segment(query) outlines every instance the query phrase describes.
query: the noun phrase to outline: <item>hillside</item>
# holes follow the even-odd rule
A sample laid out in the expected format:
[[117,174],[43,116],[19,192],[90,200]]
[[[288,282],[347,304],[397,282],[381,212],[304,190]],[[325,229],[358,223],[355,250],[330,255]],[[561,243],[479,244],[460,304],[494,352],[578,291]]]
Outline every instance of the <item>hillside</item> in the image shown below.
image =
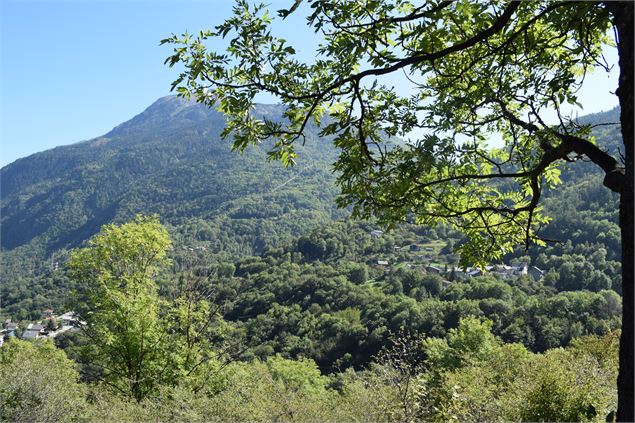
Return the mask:
[[[315,141],[310,135],[297,166],[290,168],[266,160],[267,145],[249,148],[242,156],[231,151],[230,142],[221,140],[219,135],[224,125],[224,118],[217,111],[172,96],[159,99],[144,111],[101,137],[35,154],[11,163],[0,170],[0,199],[2,263],[0,274],[3,284],[2,307],[15,311],[16,299],[30,299],[18,309],[33,311],[48,303],[58,306],[65,296],[65,282],[44,282],[63,261],[67,252],[95,234],[104,223],[127,221],[138,213],[148,214],[157,213],[169,228],[178,245],[190,246],[203,241],[208,252],[231,258],[258,253],[267,245],[297,235],[344,214],[334,206],[335,189],[330,168],[336,153],[329,143]],[[280,116],[279,106],[259,105],[256,113]],[[9,287],[18,289],[13,296],[8,291]]]
[[[289,169],[265,160],[266,146],[250,148],[241,156],[232,152],[227,141],[219,140],[225,119],[218,112],[176,97],[165,97],[158,100],[143,112],[101,137],[35,154],[11,163],[0,170],[1,247],[4,252],[30,244],[38,244],[48,254],[61,248],[72,248],[95,233],[104,223],[129,219],[136,213],[158,213],[167,224],[180,225],[192,217],[210,219],[225,214],[242,220],[261,217],[274,218],[284,224],[300,217],[292,214],[318,210],[328,215],[333,213],[333,178],[329,170],[336,153],[328,142],[318,141],[315,132],[301,149],[299,166]],[[600,127],[595,131],[599,144],[612,151],[616,151],[619,134],[616,127]],[[563,176],[564,181],[574,181],[595,172],[591,163],[575,163]],[[580,122],[593,123],[617,121],[617,108],[611,111],[583,117]],[[259,105],[255,113],[275,116],[281,113],[279,106]],[[284,203],[284,211],[274,205]]]
[[[166,97],[157,101],[141,114],[115,128],[104,136],[80,143],[43,152],[12,163],[1,170],[2,250],[7,250],[33,243],[40,244],[48,255],[57,249],[74,247],[95,233],[106,222],[127,220],[136,213],[158,213],[168,224],[179,225],[191,217],[216,218],[222,214],[230,214],[239,219],[277,216],[282,223],[308,217],[306,213],[319,212],[330,218],[333,191],[321,189],[332,185],[328,168],[334,156],[334,151],[317,142],[309,142],[299,166],[293,169],[285,169],[277,163],[267,163],[265,159],[266,147],[249,149],[242,157],[231,152],[228,143],[218,140],[224,121],[221,115],[213,110],[172,97]],[[283,182],[301,175],[303,191],[294,190],[294,183],[278,188]],[[277,106],[262,106],[256,111],[267,114],[278,114]],[[261,210],[251,210],[250,200],[263,198],[264,206],[258,205]],[[285,209],[272,206],[284,197]]]
[[[380,293],[390,312],[381,326],[374,317],[361,314],[367,328],[355,335],[365,346],[351,356],[352,363],[361,364],[386,340],[387,329],[373,339],[363,340],[378,327],[395,330],[404,322],[402,314],[430,295],[427,289],[407,281],[409,274],[393,277],[373,268],[379,259],[410,266],[416,255],[402,252],[412,244],[431,246],[435,253],[431,263],[443,267],[455,263],[452,247],[462,241],[460,235],[441,227],[433,230],[406,225],[377,241],[368,236],[374,225],[347,222],[347,212],[335,209],[334,200],[337,191],[330,168],[337,151],[313,135],[300,150],[299,166],[289,169],[266,161],[266,146],[250,148],[242,156],[231,151],[228,142],[218,139],[224,120],[216,111],[171,96],[159,99],[142,113],[99,138],[39,153],[12,163],[0,171],[2,182],[2,313],[18,319],[37,318],[45,306],[63,307],[70,286],[63,265],[68,250],[81,244],[107,222],[125,222],[138,213],[157,213],[170,231],[174,241],[172,279],[185,272],[213,275],[220,268],[238,268],[238,278],[228,286],[240,281],[245,296],[227,310],[229,319],[244,323],[246,334],[262,331],[255,324],[281,307],[288,312],[308,313],[313,304],[329,307],[329,313],[349,313],[346,308],[373,309],[354,299],[348,306],[329,304],[336,286],[362,297],[376,298]],[[547,287],[525,286],[523,295],[583,289],[598,292],[606,288],[620,292],[619,269],[619,232],[615,223],[615,197],[601,186],[601,175],[588,163],[573,163],[563,176],[566,186],[547,195],[545,204],[554,219],[544,232],[551,238],[572,242],[517,252],[505,260],[526,260],[552,273]],[[317,300],[304,300],[261,281],[261,272],[288,274],[288,261],[309,264],[303,272],[323,280],[334,280]],[[566,342],[568,329],[548,341],[526,331],[536,331],[540,323],[515,323],[511,316],[496,329],[498,334],[538,349]],[[596,131],[599,145],[615,150],[619,139],[618,128],[601,126]],[[457,319],[452,305],[442,305],[447,309],[441,323],[429,323],[439,335]],[[354,272],[368,271],[376,281],[362,286],[343,282]],[[583,118],[595,123],[615,121],[616,110]],[[256,342],[268,342],[276,352],[285,350],[274,331]],[[278,106],[259,105],[256,112],[275,116],[281,112]],[[245,272],[245,261],[254,255],[261,257],[253,260],[267,264]],[[337,357],[322,351],[321,365],[329,367]],[[429,331],[420,325],[422,318],[412,318],[408,328]],[[597,321],[584,324],[584,331],[600,331]],[[288,287],[305,278],[284,281]],[[513,308],[517,314],[524,309],[519,302]],[[369,267],[355,268],[354,263]],[[437,291],[435,297],[446,298]]]

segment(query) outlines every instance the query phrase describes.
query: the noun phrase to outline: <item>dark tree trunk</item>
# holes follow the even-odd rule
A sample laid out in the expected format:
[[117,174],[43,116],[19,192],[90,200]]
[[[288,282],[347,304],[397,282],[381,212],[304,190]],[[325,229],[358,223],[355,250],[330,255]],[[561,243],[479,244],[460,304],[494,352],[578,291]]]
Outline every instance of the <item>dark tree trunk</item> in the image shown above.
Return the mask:
[[635,422],[634,405],[634,344],[635,340],[634,323],[634,272],[633,227],[634,189],[633,154],[634,132],[633,121],[634,117],[633,98],[633,55],[633,2],[606,2],[607,6],[612,15],[614,24],[618,35],[619,66],[620,70],[619,85],[617,92],[621,109],[621,128],[624,145],[625,177],[620,196],[620,212],[619,221],[621,230],[622,252],[622,290],[623,305],[622,328],[620,343],[618,385],[618,399],[617,422]]

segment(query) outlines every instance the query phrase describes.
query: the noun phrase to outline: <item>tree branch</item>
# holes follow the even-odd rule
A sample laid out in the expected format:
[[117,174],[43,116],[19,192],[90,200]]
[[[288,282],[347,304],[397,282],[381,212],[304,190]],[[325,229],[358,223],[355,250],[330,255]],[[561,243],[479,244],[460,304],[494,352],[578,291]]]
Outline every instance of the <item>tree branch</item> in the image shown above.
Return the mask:
[[[570,134],[565,134],[549,129],[551,133],[561,141],[561,144],[556,147],[545,146],[541,144],[545,150],[545,154],[542,160],[555,160],[565,158],[569,153],[573,152],[587,156],[590,160],[601,168],[605,173],[603,184],[614,192],[620,193],[624,184],[625,173],[623,167],[619,165],[616,159],[589,141]],[[530,132],[536,132],[540,129],[534,124],[521,120],[510,112],[501,104],[502,112],[509,121],[518,125],[526,129]]]

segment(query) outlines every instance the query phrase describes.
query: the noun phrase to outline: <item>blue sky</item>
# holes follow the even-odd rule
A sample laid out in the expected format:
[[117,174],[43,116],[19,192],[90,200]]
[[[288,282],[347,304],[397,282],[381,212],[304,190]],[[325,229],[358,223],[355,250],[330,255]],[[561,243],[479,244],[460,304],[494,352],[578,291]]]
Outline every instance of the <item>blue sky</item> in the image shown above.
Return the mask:
[[[1,54],[0,119],[1,134],[0,165],[5,165],[21,157],[60,145],[72,143],[99,136],[142,111],[159,97],[169,94],[169,87],[177,72],[162,65],[170,51],[169,46],[158,46],[159,40],[173,33],[192,32],[218,24],[230,14],[233,1],[227,0],[189,1],[114,0],[110,1],[77,0],[61,2],[57,1],[0,0]],[[581,97],[586,112],[605,110],[617,105],[617,99],[608,93],[615,90],[617,77],[596,74],[589,81]],[[308,55],[317,41],[300,19],[288,23],[281,35],[299,46],[299,50]],[[292,5],[293,1],[269,0],[273,10]],[[615,61],[616,55],[609,51],[609,59]]]
[[159,46],[159,41],[173,33],[192,32],[221,23],[231,12],[232,2],[220,0],[204,1],[64,1],[14,1],[0,0],[1,20],[2,85],[0,94],[2,101],[1,166],[38,151],[99,136],[142,111],[158,98],[169,94],[170,84],[177,72],[162,65],[171,50],[169,46]]

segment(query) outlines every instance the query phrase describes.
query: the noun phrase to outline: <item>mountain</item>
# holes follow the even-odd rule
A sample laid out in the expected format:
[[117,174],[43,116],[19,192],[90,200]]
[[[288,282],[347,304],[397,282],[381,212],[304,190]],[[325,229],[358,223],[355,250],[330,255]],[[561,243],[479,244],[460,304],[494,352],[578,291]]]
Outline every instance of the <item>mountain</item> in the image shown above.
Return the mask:
[[[72,248],[95,233],[105,223],[129,219],[136,213],[158,213],[167,223],[178,225],[190,218],[216,219],[219,214],[228,214],[235,218],[275,217],[283,223],[289,223],[295,213],[319,210],[329,217],[334,212],[332,202],[334,194],[330,165],[336,157],[336,151],[313,132],[305,146],[300,147],[300,163],[296,168],[286,169],[279,164],[266,161],[267,146],[251,147],[241,157],[230,150],[229,140],[219,140],[225,119],[220,113],[196,103],[170,96],[158,100],[140,114],[98,138],[38,153],[10,164],[0,170],[1,213],[0,246],[4,252],[33,243],[40,245],[47,254],[61,248]],[[616,127],[601,127],[596,130],[601,145],[613,151],[620,145],[612,145],[620,138]],[[618,108],[613,110],[583,117],[580,121],[592,124],[619,120]],[[281,116],[281,105],[258,105],[255,112],[262,115]],[[592,164],[576,164],[564,177],[579,177],[592,171]],[[278,210],[280,201],[284,196],[285,210]],[[299,182],[303,192],[294,189]],[[279,186],[289,179],[290,185]]]
[[[336,153],[327,143],[308,142],[298,166],[287,170],[279,164],[266,161],[266,145],[248,149],[242,157],[232,152],[228,141],[219,140],[224,121],[222,114],[203,106],[174,97],[166,97],[158,100],[142,113],[101,137],[39,153],[13,163],[1,169],[1,246],[4,251],[34,243],[41,245],[47,255],[58,249],[74,247],[92,235],[106,222],[127,220],[136,213],[157,213],[168,223],[177,225],[192,217],[207,219],[229,214],[240,219],[276,216],[282,225],[307,213],[322,212],[327,219],[333,213],[330,165]],[[258,105],[256,113],[280,115],[280,106]],[[283,187],[277,188],[290,178],[301,178],[303,190],[298,192],[293,181]],[[278,199],[284,197],[285,208],[277,207]],[[261,209],[249,212],[250,205]]]
[[[35,154],[0,168],[0,244],[1,314],[10,314],[17,318],[37,317],[44,307],[62,305],[70,286],[62,265],[67,252],[96,233],[103,224],[127,221],[138,213],[157,213],[170,231],[175,243],[175,270],[212,263],[234,263],[247,256],[265,253],[275,246],[292,244],[315,230],[322,231],[332,222],[348,215],[348,211],[335,209],[334,200],[337,192],[330,166],[338,155],[329,140],[318,138],[315,130],[310,128],[306,145],[298,147],[298,165],[290,169],[266,160],[267,145],[252,146],[241,155],[231,151],[230,141],[219,139],[225,121],[222,115],[204,106],[175,97],[160,98],[144,111],[101,137]],[[619,249],[619,231],[615,223],[615,196],[602,188],[598,171],[591,164],[577,163],[562,175],[568,186],[547,196],[546,206],[556,218],[546,230],[551,238],[575,240],[578,244],[598,242],[607,249],[606,264],[596,263],[597,268],[604,269],[616,259]],[[599,144],[613,151],[619,147],[618,127],[602,126],[595,129]],[[618,110],[583,117],[593,123],[618,121]],[[272,117],[281,116],[282,108],[275,105],[257,105],[255,113]],[[396,243],[408,239],[414,228],[405,228]],[[533,261],[540,259],[540,250],[529,251]],[[574,253],[556,246],[554,254]],[[349,229],[345,228],[342,236],[348,236]],[[366,253],[360,250],[356,260]],[[319,242],[329,245],[329,239]]]
[[[302,156],[294,168],[284,168],[280,163],[266,161],[267,145],[252,146],[241,155],[231,151],[231,142],[220,138],[225,118],[213,109],[172,96],[159,99],[143,112],[100,137],[38,153],[11,163],[0,170],[0,240],[2,264],[0,274],[4,286],[20,287],[15,298],[38,297],[37,305],[28,304],[21,308],[34,309],[51,300],[52,295],[63,298],[62,282],[42,282],[62,262],[67,252],[92,236],[104,223],[129,221],[136,213],[150,214],[157,213],[180,246],[203,242],[208,253],[231,258],[258,253],[266,246],[302,233],[346,214],[334,206],[335,189],[330,167],[337,154],[331,143],[319,139],[310,129],[306,146],[298,148]],[[262,115],[281,116],[281,107],[274,105],[257,105],[255,112]],[[3,308],[12,305],[12,296],[5,291],[0,298]]]

